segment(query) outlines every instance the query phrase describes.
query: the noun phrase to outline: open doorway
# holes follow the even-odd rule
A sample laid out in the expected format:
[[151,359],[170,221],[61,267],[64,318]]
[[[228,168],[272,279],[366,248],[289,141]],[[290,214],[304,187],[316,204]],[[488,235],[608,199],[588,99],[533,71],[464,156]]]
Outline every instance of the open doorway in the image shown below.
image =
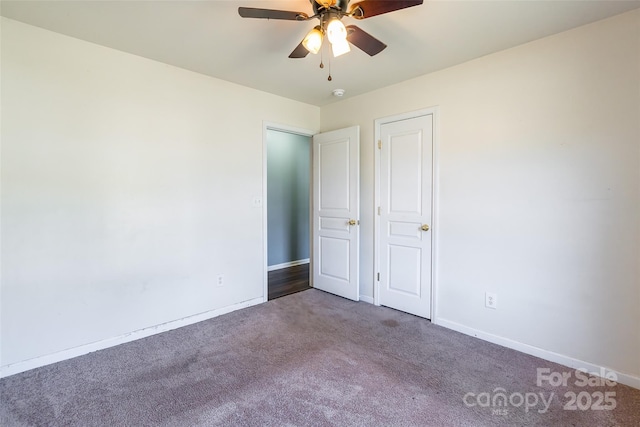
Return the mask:
[[310,135],[267,126],[265,138],[266,171],[267,259],[268,282],[267,290],[268,300],[310,289],[309,273],[310,259],[310,205],[311,143],[312,139]]

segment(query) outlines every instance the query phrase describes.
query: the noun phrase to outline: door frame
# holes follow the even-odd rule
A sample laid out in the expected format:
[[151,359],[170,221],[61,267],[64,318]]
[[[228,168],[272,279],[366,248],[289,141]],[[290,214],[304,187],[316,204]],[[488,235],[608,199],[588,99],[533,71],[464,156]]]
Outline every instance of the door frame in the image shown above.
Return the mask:
[[437,325],[437,309],[436,298],[438,285],[437,274],[437,244],[439,219],[438,217],[439,183],[438,179],[439,173],[438,167],[439,161],[439,108],[436,106],[386,117],[375,119],[374,144],[374,184],[375,188],[374,195],[374,296],[374,305],[380,306],[380,284],[377,275],[380,270],[380,217],[377,211],[381,201],[380,186],[381,150],[377,147],[381,137],[381,126],[385,124],[428,115],[433,115],[432,174],[432,187],[431,254],[431,294],[430,298],[431,308],[431,322]]
[[313,287],[312,266],[313,268],[313,244],[311,232],[311,227],[313,216],[312,206],[313,198],[313,177],[312,168],[313,150],[312,141],[313,135],[318,133],[307,129],[299,128],[272,122],[263,121],[262,162],[262,230],[263,252],[263,302],[268,302],[268,226],[267,173],[267,132],[270,130],[291,133],[311,138],[310,145],[309,172],[310,176],[309,183],[310,204],[309,209],[310,220],[309,252],[310,256],[309,281],[310,286]]

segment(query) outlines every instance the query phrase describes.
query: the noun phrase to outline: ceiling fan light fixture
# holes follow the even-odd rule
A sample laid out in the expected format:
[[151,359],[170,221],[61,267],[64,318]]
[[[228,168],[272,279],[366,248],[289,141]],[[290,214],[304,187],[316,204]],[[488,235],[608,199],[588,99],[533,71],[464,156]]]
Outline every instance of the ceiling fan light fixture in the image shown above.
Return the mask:
[[329,40],[332,44],[340,43],[342,41],[346,41],[347,35],[347,31],[344,25],[338,18],[334,18],[328,23],[327,28],[327,36]]
[[332,50],[334,57],[337,57],[344,54],[349,52],[350,51],[350,47],[348,42],[345,38],[345,40],[342,40],[332,43]]
[[319,52],[322,45],[323,38],[323,34],[320,26],[316,26],[306,35],[302,42],[303,46],[312,54],[316,54]]

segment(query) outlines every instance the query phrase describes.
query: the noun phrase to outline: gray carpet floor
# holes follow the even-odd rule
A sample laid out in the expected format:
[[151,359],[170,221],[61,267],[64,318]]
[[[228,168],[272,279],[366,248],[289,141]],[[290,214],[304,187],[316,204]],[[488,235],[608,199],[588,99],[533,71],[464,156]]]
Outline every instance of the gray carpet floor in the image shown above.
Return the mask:
[[[536,385],[537,368],[548,368],[550,372],[575,372],[571,369],[436,326],[428,321],[390,309],[350,301],[315,290],[309,290],[203,322],[16,375],[0,380],[0,425],[7,426],[381,426],[640,426],[640,391],[623,385],[577,387],[574,375],[566,386]],[[493,399],[502,391],[507,397],[506,403]],[[594,406],[604,393],[609,392],[607,401]],[[571,392],[580,397],[576,405],[571,404]]]

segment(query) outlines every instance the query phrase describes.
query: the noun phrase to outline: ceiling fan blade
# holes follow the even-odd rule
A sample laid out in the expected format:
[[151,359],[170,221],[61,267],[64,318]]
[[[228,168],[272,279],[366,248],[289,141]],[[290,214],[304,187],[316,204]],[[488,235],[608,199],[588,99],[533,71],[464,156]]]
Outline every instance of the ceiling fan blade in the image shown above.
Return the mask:
[[406,8],[416,6],[423,4],[423,0],[364,0],[354,4],[351,8],[350,13],[355,19],[363,19],[378,15],[387,13]]
[[300,44],[293,50],[289,56],[289,58],[303,58],[307,56],[309,52],[304,46],[301,41]]
[[304,21],[310,19],[307,14],[300,12],[286,11],[266,9],[256,8],[239,7],[238,10],[239,15],[244,18],[276,19],[281,20],[287,20]]
[[379,53],[387,47],[387,45],[369,34],[353,24],[346,26],[347,32],[347,40],[354,45],[369,55],[373,56]]

